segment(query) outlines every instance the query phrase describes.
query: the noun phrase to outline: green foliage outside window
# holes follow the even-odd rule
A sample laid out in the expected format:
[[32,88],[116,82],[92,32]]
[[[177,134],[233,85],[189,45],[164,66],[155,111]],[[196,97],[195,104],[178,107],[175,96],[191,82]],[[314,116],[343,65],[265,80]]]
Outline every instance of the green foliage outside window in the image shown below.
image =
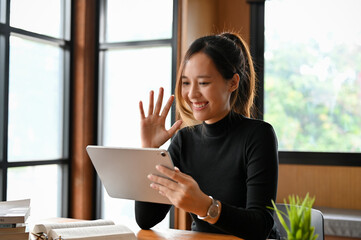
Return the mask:
[[322,1],[274,0],[266,2],[265,35],[265,83],[264,88],[265,100],[264,119],[274,126],[279,142],[279,149],[283,151],[338,152],[361,152],[361,28],[357,24],[361,19],[356,9],[361,9],[361,4],[356,1],[348,0],[344,2],[328,4],[328,11],[321,11],[316,6],[324,4]]
[[[361,152],[361,64],[354,63],[361,63],[361,54],[358,54],[358,59],[353,62],[348,62],[349,57],[361,52],[361,45],[356,49],[346,49],[342,46],[335,48],[330,53],[320,53],[316,44],[312,45],[308,44],[299,51],[300,46],[285,46],[273,51],[273,57],[266,63],[267,78],[265,89],[266,106],[265,111],[265,119],[273,124],[280,140],[280,149],[286,150],[344,152]],[[322,60],[327,67],[322,77],[312,73],[312,70],[323,64]],[[324,56],[314,56],[315,51]],[[339,54],[342,50],[343,54]]]

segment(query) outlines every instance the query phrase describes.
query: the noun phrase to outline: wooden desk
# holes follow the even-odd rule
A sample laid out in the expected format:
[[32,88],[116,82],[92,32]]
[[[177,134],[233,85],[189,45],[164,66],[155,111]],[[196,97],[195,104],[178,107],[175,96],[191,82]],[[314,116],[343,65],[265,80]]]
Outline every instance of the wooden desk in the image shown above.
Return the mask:
[[[241,240],[243,239],[230,235],[203,233],[197,232],[184,230],[168,229],[143,230],[137,230],[133,229],[133,231],[136,235],[138,240]],[[55,223],[70,222],[85,221],[81,220],[66,218],[54,218],[52,219],[46,219],[42,221],[37,221],[36,224],[43,223]],[[31,236],[30,238],[31,240],[36,239]]]
[[142,230],[138,231],[137,236],[138,240],[239,240],[241,239],[234,236],[218,234],[204,233],[182,230],[168,229],[166,229],[162,230],[158,229],[156,230]]

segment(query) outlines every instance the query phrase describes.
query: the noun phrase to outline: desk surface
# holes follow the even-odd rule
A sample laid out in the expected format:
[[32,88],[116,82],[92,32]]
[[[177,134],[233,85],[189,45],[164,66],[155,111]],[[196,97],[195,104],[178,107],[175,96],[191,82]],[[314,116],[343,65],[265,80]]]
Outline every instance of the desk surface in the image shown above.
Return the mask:
[[183,230],[167,229],[162,230],[158,229],[156,230],[142,230],[138,231],[137,235],[137,239],[140,240],[217,240],[239,240],[241,239],[234,236],[218,234],[204,233]]
[[[137,240],[217,240],[240,240],[242,239],[231,235],[215,234],[207,233],[203,233],[192,231],[183,230],[169,229],[157,229],[153,230],[139,230],[135,231],[133,230],[137,237]],[[39,221],[35,224],[42,223],[57,223],[68,222],[85,221],[81,220],[66,218],[54,218],[52,219],[46,219],[43,221]],[[31,240],[35,239],[31,235]]]

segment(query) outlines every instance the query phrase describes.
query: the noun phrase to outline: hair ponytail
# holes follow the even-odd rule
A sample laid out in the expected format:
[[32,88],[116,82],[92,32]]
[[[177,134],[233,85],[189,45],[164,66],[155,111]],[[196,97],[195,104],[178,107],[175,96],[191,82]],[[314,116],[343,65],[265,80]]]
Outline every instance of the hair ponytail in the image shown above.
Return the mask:
[[240,56],[241,62],[237,72],[239,74],[240,80],[239,86],[237,90],[232,94],[231,99],[231,106],[233,111],[237,113],[241,114],[247,117],[252,117],[252,113],[253,107],[256,88],[256,74],[254,68],[253,62],[248,45],[238,34],[225,32],[219,35],[233,41],[237,45],[240,50]]

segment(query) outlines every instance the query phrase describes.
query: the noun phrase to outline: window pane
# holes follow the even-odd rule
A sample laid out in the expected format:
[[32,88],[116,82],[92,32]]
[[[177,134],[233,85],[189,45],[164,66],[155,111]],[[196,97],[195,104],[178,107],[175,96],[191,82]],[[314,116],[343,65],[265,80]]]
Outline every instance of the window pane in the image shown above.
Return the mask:
[[6,1],[4,0],[0,0],[0,23],[5,23],[6,19]]
[[64,0],[11,0],[10,3],[10,25],[13,27],[19,28],[38,33],[51,36],[53,37],[62,38],[62,24],[61,17],[63,6]]
[[134,41],[141,40],[164,39],[168,39],[172,37],[172,26],[173,4],[173,0],[108,0],[106,26],[106,41],[109,42]]
[[62,50],[58,47],[26,40],[12,36],[10,39],[10,66],[9,99],[9,117],[8,140],[8,161],[37,160],[59,159],[62,158],[63,104],[63,97]]
[[312,0],[274,0],[266,1],[265,10],[265,120],[273,124],[279,137],[279,150],[294,151],[345,152],[361,152],[361,26],[355,23],[361,23],[361,2],[357,0],[331,1]]
[[[147,104],[150,90],[155,90],[156,97],[160,86],[164,87],[165,91],[165,99],[169,98],[171,91],[171,47],[155,47],[153,48],[145,48],[125,50],[110,50],[106,52],[105,59],[105,77],[104,90],[103,135],[103,145],[129,147],[140,147],[139,114],[139,101],[142,100],[147,111]],[[113,219],[118,222],[123,223],[131,227],[136,227],[134,212],[134,201],[110,198],[104,190],[103,201],[103,218]],[[156,227],[169,227],[169,217]],[[167,118],[167,126],[170,127],[170,117]]]
[[56,217],[60,217],[60,210],[61,176],[61,167],[57,165],[46,165],[42,166],[22,167],[8,168],[7,200],[14,200],[30,198],[31,200],[31,212],[29,221],[37,219],[43,219]]
[[[165,99],[168,99],[171,93],[171,47],[155,47],[151,48],[144,48],[125,50],[106,51],[105,62],[104,105],[103,122],[103,144],[106,145],[129,147],[140,147],[139,112],[139,101],[142,100],[146,109],[150,90],[154,90],[156,98],[159,87],[164,87],[165,91]],[[170,116],[168,116],[169,122],[170,125]]]
[[6,121],[6,116],[5,111],[6,107],[7,107],[5,103],[6,101],[6,88],[5,79],[6,77],[5,72],[6,74],[4,63],[6,58],[5,53],[5,49],[6,38],[1,33],[0,36],[0,163],[5,160],[2,158],[6,156],[4,156],[5,147],[5,143],[6,139],[4,135],[6,134],[4,130],[4,124]]

